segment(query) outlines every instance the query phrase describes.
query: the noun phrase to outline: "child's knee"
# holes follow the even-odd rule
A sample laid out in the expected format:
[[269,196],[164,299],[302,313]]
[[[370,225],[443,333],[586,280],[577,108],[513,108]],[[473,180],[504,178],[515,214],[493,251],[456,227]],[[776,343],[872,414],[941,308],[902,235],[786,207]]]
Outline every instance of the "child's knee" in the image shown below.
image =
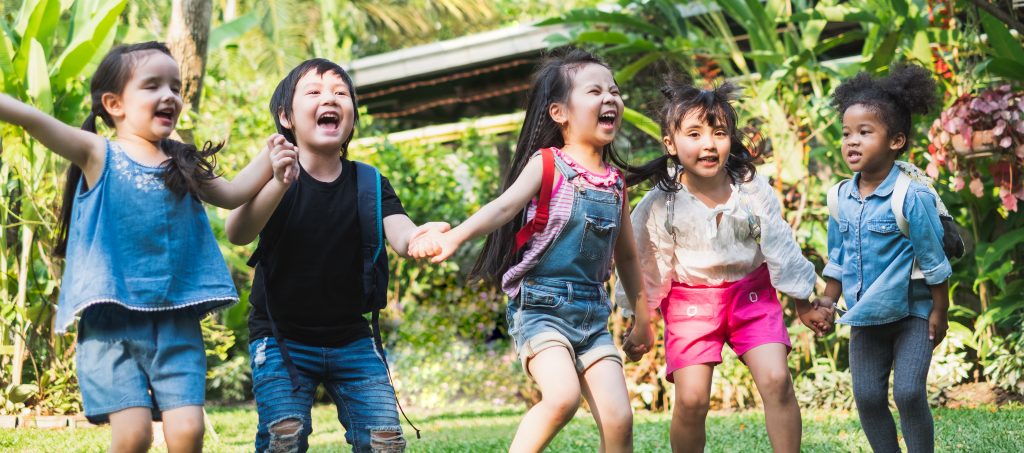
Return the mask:
[[370,429],[370,443],[371,451],[375,453],[400,453],[405,451],[407,443],[403,433],[398,429],[392,428],[386,429]]
[[270,438],[268,452],[275,453],[283,453],[298,452],[299,450],[301,432],[303,428],[303,424],[301,420],[291,418],[272,423],[269,427]]
[[759,392],[763,399],[776,402],[786,402],[790,400],[796,400],[791,377],[788,368],[783,368],[779,370],[773,370],[767,373],[762,380],[759,388]]
[[579,393],[566,392],[565,394],[553,395],[543,395],[540,403],[547,407],[561,422],[568,422],[574,416],[580,405],[581,397]]
[[111,451],[143,452],[148,451],[153,442],[153,432],[150,424],[147,424],[145,428],[141,428],[129,430],[122,430],[116,433],[112,436]]
[[202,418],[185,417],[179,420],[175,420],[173,423],[169,423],[165,420],[163,428],[165,438],[172,439],[202,439],[205,432],[205,427]]
[[702,393],[685,392],[681,394],[677,392],[674,409],[674,412],[681,416],[688,418],[698,417],[702,418],[706,416],[709,410],[710,404],[710,396]]
[[893,390],[893,397],[898,409],[903,410],[910,408],[917,407],[922,405],[927,406],[927,393],[924,387],[910,386],[895,386]]

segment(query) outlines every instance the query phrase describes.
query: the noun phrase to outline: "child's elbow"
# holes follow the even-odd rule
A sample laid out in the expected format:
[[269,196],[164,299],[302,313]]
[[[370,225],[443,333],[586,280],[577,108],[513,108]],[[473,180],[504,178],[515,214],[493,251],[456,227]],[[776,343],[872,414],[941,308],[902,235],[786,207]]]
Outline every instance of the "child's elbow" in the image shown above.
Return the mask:
[[229,217],[225,223],[225,232],[229,242],[234,245],[246,245],[252,242],[255,237],[251,235],[246,234],[238,224],[238,221],[229,216]]

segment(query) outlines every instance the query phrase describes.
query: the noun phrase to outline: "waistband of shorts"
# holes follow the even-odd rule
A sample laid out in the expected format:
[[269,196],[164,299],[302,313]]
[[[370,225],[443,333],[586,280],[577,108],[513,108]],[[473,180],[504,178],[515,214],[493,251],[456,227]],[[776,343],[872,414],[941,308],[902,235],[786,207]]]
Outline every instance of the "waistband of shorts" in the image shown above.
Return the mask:
[[683,291],[697,289],[728,289],[758,283],[766,282],[770,285],[770,275],[766,264],[763,264],[739,280],[728,282],[724,282],[718,285],[689,285],[684,283],[673,281],[671,285],[672,292],[676,290]]
[[603,284],[571,282],[557,279],[527,276],[521,281],[521,287],[528,289],[534,289],[560,296],[567,297],[571,299],[603,299],[607,295]]

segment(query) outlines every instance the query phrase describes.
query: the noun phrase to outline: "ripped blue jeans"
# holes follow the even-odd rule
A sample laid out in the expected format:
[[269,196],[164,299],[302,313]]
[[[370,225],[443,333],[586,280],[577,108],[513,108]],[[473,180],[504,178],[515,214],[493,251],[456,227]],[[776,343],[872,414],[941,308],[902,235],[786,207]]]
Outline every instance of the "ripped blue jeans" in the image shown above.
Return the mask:
[[299,389],[295,392],[274,337],[256,339],[250,343],[250,354],[253,373],[253,386],[259,419],[255,447],[257,452],[305,452],[308,448],[308,436],[312,433],[311,411],[317,386],[322,383],[336,406],[339,420],[346,430],[345,438],[355,452],[404,452],[406,442],[402,433],[397,411],[395,392],[389,381],[384,364],[374,349],[372,339],[365,338],[337,348],[314,347],[287,340],[288,351],[299,373]]

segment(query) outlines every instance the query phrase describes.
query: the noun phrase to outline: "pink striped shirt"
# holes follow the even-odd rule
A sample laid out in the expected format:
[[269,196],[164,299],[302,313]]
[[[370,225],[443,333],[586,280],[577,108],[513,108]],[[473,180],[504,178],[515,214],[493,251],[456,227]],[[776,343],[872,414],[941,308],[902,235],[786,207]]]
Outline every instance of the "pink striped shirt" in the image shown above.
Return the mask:
[[[563,184],[565,177],[556,165],[558,178],[552,191],[548,222],[543,230],[525,243],[523,260],[507,270],[502,279],[502,289],[511,298],[518,296],[521,279],[540,261],[543,254],[561,232],[571,215],[576,186],[616,191],[615,185],[621,177],[619,170],[609,165],[605,174],[601,175],[591,172],[557,148],[551,148],[554,152],[555,156],[579,174],[570,184]],[[527,223],[535,216],[538,201],[535,196],[527,210]],[[538,150],[531,159],[540,155]]]

